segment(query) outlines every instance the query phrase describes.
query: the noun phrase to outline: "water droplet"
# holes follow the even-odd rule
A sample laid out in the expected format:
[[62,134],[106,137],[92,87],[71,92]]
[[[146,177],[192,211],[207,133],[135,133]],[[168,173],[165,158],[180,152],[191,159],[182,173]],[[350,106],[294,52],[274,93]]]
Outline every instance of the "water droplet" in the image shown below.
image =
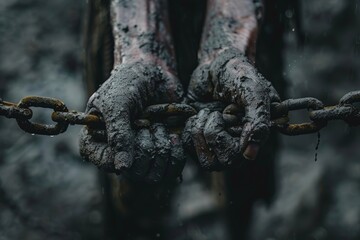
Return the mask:
[[53,138],[55,136],[51,135],[50,137]]
[[33,133],[30,135],[35,136],[35,134]]
[[156,236],[158,239],[160,237],[160,233],[157,233]]
[[293,33],[295,30],[295,28],[292,28]]

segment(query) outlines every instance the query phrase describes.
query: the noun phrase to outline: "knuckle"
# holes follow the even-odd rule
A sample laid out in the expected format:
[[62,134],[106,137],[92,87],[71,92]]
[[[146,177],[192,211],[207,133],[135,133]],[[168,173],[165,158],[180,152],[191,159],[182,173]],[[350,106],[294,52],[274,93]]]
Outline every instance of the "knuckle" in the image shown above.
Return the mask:
[[163,155],[167,155],[169,152],[171,148],[170,140],[166,138],[163,138],[156,142],[156,147],[158,155],[163,156]]
[[211,110],[208,108],[203,108],[205,109],[201,109],[198,113],[197,115],[199,120],[200,118],[203,122],[203,120],[207,120],[210,114],[211,114]]
[[225,137],[220,133],[223,133],[223,128],[217,124],[216,124],[213,122],[210,123],[210,124],[205,127],[204,132],[204,136],[207,141],[216,142],[216,144],[220,143],[223,139],[221,138]]
[[198,135],[201,134],[202,134],[203,130],[201,127],[201,126],[198,122],[194,122],[196,123],[192,126],[191,131],[193,137]]
[[215,129],[209,128],[205,128],[204,131],[204,135],[205,139],[211,141],[215,140],[215,139],[217,135],[217,133],[213,130]]
[[143,151],[148,152],[152,151],[153,147],[153,143],[150,135],[140,135],[140,136],[136,138],[136,145],[138,150],[145,150]]
[[131,142],[133,139],[133,135],[131,131],[112,130],[111,132],[108,132],[109,143],[112,148],[115,148],[115,150],[119,150],[129,148],[131,147]]
[[260,142],[268,137],[270,130],[268,125],[263,123],[258,123],[252,127],[249,138],[249,141]]

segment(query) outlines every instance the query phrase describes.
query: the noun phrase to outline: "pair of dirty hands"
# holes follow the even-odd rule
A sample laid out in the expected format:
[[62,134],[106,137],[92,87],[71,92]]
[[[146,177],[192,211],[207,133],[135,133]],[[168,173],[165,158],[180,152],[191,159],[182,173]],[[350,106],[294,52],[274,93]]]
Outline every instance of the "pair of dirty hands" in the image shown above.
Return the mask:
[[[181,175],[185,162],[185,152],[196,156],[201,167],[207,170],[221,170],[227,166],[241,162],[244,158],[255,159],[260,146],[266,139],[269,133],[270,119],[270,102],[279,101],[278,95],[270,83],[261,76],[250,62],[241,54],[236,51],[229,49],[217,55],[213,60],[203,63],[194,71],[184,100],[181,82],[169,71],[148,61],[142,60],[122,64],[114,68],[110,78],[92,95],[88,102],[87,112],[101,116],[106,124],[106,137],[99,137],[95,130],[85,127],[81,131],[80,150],[82,157],[108,172],[122,173],[132,179],[147,182],[159,182],[164,179],[173,179]],[[159,123],[154,123],[148,128],[136,128],[133,123],[147,106],[158,103],[182,102],[202,102],[204,107],[208,102],[219,101],[229,105],[223,112],[213,111],[205,107],[200,110],[198,114],[188,119],[182,133],[173,133],[168,130],[166,125]],[[230,131],[226,120],[239,113],[239,108],[244,108],[244,116],[240,118],[236,130]]]

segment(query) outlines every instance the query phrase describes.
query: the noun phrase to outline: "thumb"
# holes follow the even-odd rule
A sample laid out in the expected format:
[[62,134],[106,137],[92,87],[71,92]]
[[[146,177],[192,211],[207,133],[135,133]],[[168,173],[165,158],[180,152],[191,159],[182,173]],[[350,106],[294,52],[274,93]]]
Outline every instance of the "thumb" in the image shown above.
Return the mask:
[[261,144],[265,142],[268,137],[269,133],[270,119],[270,96],[260,84],[254,87],[253,86],[251,91],[247,91],[242,98],[243,105],[245,106],[245,110],[244,125],[240,140],[241,147],[244,157],[251,160],[255,159],[260,149]]
[[133,162],[133,153],[135,137],[131,124],[131,115],[139,104],[136,100],[136,94],[125,85],[123,85],[122,91],[118,91],[111,89],[107,92],[102,89],[96,93],[97,97],[92,97],[91,107],[88,109],[95,109],[101,114],[105,124],[107,136],[107,141],[112,153],[114,160],[114,168],[119,171],[130,168]]
[[134,141],[135,135],[131,127],[129,110],[125,110],[120,112],[116,112],[116,116],[109,116],[111,117],[104,116],[106,124],[106,127],[108,135],[108,143],[113,153],[114,157],[114,165],[116,170],[120,170],[129,169],[133,162],[133,155]]

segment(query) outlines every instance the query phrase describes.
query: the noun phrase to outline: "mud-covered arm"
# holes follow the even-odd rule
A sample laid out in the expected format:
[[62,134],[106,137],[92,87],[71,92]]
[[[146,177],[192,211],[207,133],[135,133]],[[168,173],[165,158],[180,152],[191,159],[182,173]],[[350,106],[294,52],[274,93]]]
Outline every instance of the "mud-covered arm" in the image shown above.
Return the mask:
[[114,57],[115,66],[123,63],[127,63],[143,59],[154,63],[160,65],[168,71],[175,72],[175,59],[173,46],[170,33],[167,6],[166,0],[143,0],[139,1],[127,0],[112,0],[111,5],[111,16],[113,28],[113,33],[115,42]]
[[280,100],[273,86],[254,68],[256,40],[258,27],[255,5],[253,0],[209,0],[206,19],[199,54],[199,65],[194,72],[190,81],[187,97],[188,101],[209,102],[216,100],[229,104],[234,104],[240,109],[244,109],[244,116],[237,120],[241,128],[236,137],[227,131],[224,115],[229,113],[210,112],[207,108],[200,111],[198,115],[189,119],[183,134],[183,140],[187,146],[193,145],[201,165],[205,168],[210,170],[219,169],[223,166],[229,165],[242,159],[242,155],[248,159],[255,159],[261,146],[265,141],[269,133],[270,119],[270,102]]
[[[223,81],[223,78],[214,78],[218,71],[223,70],[215,67],[224,68],[229,61],[235,58],[244,60],[245,66],[250,72],[254,67],[258,26],[258,22],[256,14],[256,5],[253,0],[208,0],[206,17],[202,37],[198,54],[199,62],[199,66],[194,72],[190,81],[190,86],[188,90],[188,97],[193,100],[198,101],[210,101],[214,99],[214,88],[217,83],[215,80]],[[227,84],[221,84],[226,88]],[[256,69],[253,73],[257,74]],[[212,64],[216,61],[216,64]]]
[[83,157],[105,171],[119,173],[137,180],[143,180],[151,182],[158,182],[170,174],[167,173],[172,171],[172,177],[176,177],[181,173],[184,162],[181,146],[178,135],[170,133],[163,123],[149,123],[147,127],[138,129],[133,122],[141,117],[143,111],[147,106],[158,103],[169,103],[182,101],[183,93],[182,87],[175,73],[175,64],[170,32],[168,27],[167,8],[164,0],[144,0],[140,1],[120,0],[111,0],[111,18],[115,43],[114,50],[114,68],[109,79],[104,82],[88,101],[87,112],[100,115],[104,120],[106,129],[99,133],[88,127],[83,128],[80,140],[80,152]]
[[256,16],[254,0],[208,0],[208,6],[199,55],[200,63],[214,59],[219,53],[229,48],[235,48],[241,53],[247,56],[251,61],[255,61],[255,55],[256,41],[258,29],[258,24]]
[[[167,4],[167,0],[143,0],[139,1],[123,0],[111,0],[111,21],[113,30],[114,42],[114,66],[131,64],[135,62],[139,62],[143,64],[152,65],[154,71],[158,70],[166,76],[154,77],[147,77],[148,81],[142,84],[146,87],[156,86],[149,91],[155,94],[154,99],[155,102],[177,102],[181,98],[183,93],[181,85],[177,77],[175,55],[171,35]],[[152,72],[147,75],[156,75],[156,73]]]

